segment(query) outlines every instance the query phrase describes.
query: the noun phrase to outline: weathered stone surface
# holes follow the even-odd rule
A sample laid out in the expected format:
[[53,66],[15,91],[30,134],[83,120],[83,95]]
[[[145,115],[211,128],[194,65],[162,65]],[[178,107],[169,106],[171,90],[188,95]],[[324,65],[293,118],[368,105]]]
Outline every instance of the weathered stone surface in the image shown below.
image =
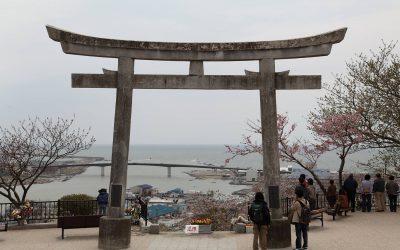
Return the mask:
[[61,46],[64,52],[68,54],[115,58],[124,57],[128,57],[136,59],[151,60],[184,61],[233,61],[256,60],[260,60],[265,58],[284,59],[307,57],[325,56],[330,54],[331,50],[332,44],[324,44],[312,46],[295,48],[276,49],[266,50],[227,50],[215,52],[213,51],[185,51],[163,50],[152,50],[136,49],[120,48],[96,47],[85,45],[61,42]]
[[152,234],[159,234],[160,230],[159,224],[151,224],[149,227],[149,233]]
[[165,42],[136,41],[109,39],[87,36],[59,29],[55,27],[46,25],[49,37],[55,41],[60,42],[65,53],[93,56],[110,57],[129,57],[137,59],[161,60],[203,61],[256,60],[266,58],[293,58],[328,55],[330,53],[331,45],[342,41],[348,28],[344,28],[314,36],[294,39],[270,41],[244,42],[210,43],[187,43]]
[[148,226],[142,226],[140,227],[140,231],[143,233],[149,233],[150,228],[149,224]]
[[242,223],[236,223],[238,224],[234,224],[233,227],[234,232],[239,233],[246,233],[246,225]]
[[[263,157],[264,188],[265,197],[268,204],[272,204],[269,194],[269,188],[279,186],[280,180],[280,172],[278,142],[277,115],[276,99],[275,78],[275,62],[271,59],[260,60],[260,107],[261,113],[262,135]],[[271,215],[274,220],[282,217],[282,213],[278,202],[277,206],[271,208]],[[279,198],[279,189],[278,187],[276,194]],[[286,233],[290,233],[290,231]]]
[[268,249],[284,248],[292,246],[291,245],[291,241],[290,224],[287,218],[285,217],[284,217],[280,219],[275,219],[271,221],[271,224],[268,233],[267,241],[267,245]]
[[204,75],[204,69],[203,62],[201,61],[190,61],[189,71],[189,75],[194,75],[199,76]]
[[130,245],[131,236],[130,229],[131,225],[130,224],[130,219],[122,217],[123,218],[113,218],[106,216],[100,217],[99,238],[98,247],[101,249],[121,249],[128,248]]
[[[253,74],[246,76],[213,75],[199,76],[173,75],[141,75],[132,75],[132,80],[129,86],[134,89],[215,89],[213,90],[225,89],[255,90],[260,89],[260,74]],[[103,74],[72,74],[72,87],[77,88],[116,88],[117,84],[117,75],[107,70],[107,73]],[[290,76],[283,74],[276,74],[275,79],[276,79],[275,86],[276,90],[295,89],[321,89],[321,76],[316,76],[312,75],[306,76]]]
[[320,45],[328,43],[331,44],[342,41],[348,28],[343,28],[329,32],[313,36],[294,39],[270,41],[244,42],[211,43],[189,43],[167,42],[135,41],[100,38],[83,35],[71,32],[48,25],[46,27],[50,38],[56,41],[98,47],[125,48],[133,49],[156,50],[189,51],[212,51],[235,50],[265,50],[272,49],[295,48]]

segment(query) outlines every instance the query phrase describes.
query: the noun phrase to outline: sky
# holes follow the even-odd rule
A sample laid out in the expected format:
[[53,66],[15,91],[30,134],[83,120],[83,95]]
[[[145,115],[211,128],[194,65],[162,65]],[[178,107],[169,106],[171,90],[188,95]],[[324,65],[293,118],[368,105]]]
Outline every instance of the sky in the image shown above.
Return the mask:
[[[377,51],[382,42],[398,41],[400,33],[400,0],[364,1],[345,0],[325,1],[315,0],[279,1],[258,0],[250,1],[228,0],[217,1],[213,0],[191,1],[187,0],[153,1],[51,0],[0,0],[0,126],[7,127],[29,117],[74,118],[76,127],[90,129],[98,144],[112,144],[116,89],[71,89],[71,73],[101,73],[103,68],[117,70],[117,60],[113,59],[68,55],[63,53],[59,44],[49,39],[45,28],[46,24],[81,34],[115,39],[176,42],[233,42],[278,40],[303,37],[323,33],[344,27],[349,28],[342,43],[333,45],[331,54],[324,57],[276,61],[276,71],[290,70],[290,74],[321,75],[323,84],[333,84],[334,75],[346,73],[346,64],[359,53],[369,54],[370,50]],[[134,90],[130,144],[238,144],[244,134],[248,134],[247,121],[260,118],[259,91],[151,90]],[[290,120],[298,125],[296,137],[307,137],[310,133],[306,130],[308,113],[317,107],[318,98],[324,94],[324,90],[280,90],[277,94],[278,113],[287,113]],[[135,74],[188,74],[189,62],[141,61],[135,60]],[[214,75],[222,74],[243,75],[245,69],[258,71],[258,61],[240,62],[204,62],[205,74]]]

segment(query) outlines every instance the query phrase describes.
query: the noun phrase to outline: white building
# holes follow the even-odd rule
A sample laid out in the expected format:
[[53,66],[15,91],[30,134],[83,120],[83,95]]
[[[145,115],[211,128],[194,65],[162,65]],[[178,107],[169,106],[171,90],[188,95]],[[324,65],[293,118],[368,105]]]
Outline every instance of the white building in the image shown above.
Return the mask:
[[246,182],[256,182],[258,178],[259,175],[257,170],[251,169],[250,169],[246,171]]

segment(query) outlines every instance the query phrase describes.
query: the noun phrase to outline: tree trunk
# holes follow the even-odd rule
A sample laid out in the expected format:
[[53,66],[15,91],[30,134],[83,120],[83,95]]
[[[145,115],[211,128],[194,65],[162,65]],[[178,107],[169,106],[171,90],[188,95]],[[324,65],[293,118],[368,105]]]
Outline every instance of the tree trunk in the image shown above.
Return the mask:
[[341,189],[343,185],[343,171],[345,163],[345,158],[342,158],[341,156],[341,163],[338,171],[339,179],[339,189]]

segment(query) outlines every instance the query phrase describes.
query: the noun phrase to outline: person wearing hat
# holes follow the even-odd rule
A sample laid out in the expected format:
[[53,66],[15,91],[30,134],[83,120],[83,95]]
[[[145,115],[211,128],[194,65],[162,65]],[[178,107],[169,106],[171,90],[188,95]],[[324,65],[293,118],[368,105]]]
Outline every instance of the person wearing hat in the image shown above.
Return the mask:
[[101,189],[97,191],[100,193],[98,194],[97,199],[99,210],[99,214],[101,214],[105,215],[106,213],[108,202],[108,194],[106,189],[104,188]]

